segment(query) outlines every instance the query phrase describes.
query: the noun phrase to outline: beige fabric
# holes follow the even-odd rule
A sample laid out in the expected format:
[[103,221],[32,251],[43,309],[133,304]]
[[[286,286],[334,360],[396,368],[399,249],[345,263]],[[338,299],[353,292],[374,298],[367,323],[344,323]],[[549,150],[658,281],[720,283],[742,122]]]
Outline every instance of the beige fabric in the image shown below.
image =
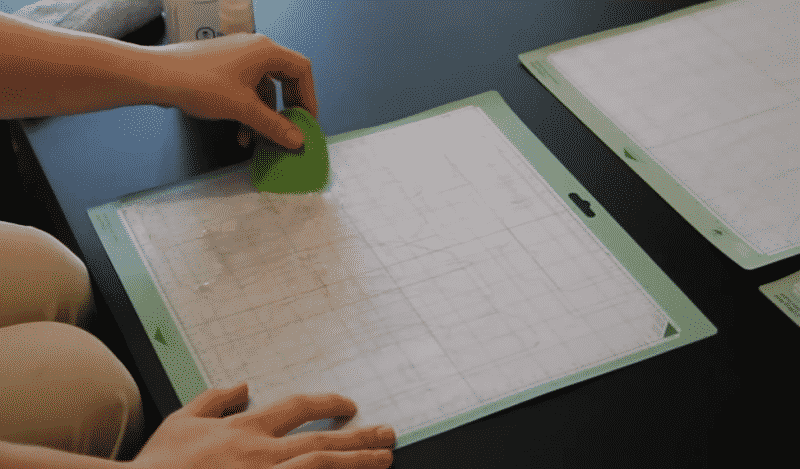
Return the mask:
[[87,455],[115,458],[124,443],[136,439],[144,424],[139,390],[127,369],[99,339],[76,326],[86,325],[94,311],[90,279],[82,261],[55,238],[41,230],[0,221],[0,439],[16,443],[41,445]]

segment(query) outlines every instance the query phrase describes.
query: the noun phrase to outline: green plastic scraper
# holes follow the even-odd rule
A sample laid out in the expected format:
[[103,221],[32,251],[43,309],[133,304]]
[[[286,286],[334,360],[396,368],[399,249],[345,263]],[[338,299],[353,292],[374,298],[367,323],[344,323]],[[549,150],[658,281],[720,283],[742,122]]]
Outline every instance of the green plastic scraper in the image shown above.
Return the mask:
[[300,128],[304,135],[304,144],[297,150],[283,149],[257,149],[250,163],[251,182],[261,192],[284,193],[308,193],[322,190],[328,184],[329,170],[329,159],[325,137],[319,124],[309,112],[304,109],[295,107],[283,110],[281,113]]

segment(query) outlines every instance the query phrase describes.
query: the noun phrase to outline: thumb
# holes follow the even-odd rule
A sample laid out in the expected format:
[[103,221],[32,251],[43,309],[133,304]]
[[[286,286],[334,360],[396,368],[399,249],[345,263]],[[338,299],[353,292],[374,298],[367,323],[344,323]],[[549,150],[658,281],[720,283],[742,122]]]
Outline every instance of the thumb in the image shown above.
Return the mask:
[[296,149],[301,147],[304,141],[304,135],[301,129],[284,116],[271,109],[261,101],[254,92],[254,98],[242,119],[241,122],[249,126],[265,137],[272,140],[285,147],[292,149]]
[[233,387],[225,389],[208,389],[197,396],[182,409],[183,412],[196,417],[217,418],[221,417],[226,411],[233,407],[242,408],[248,404],[248,387],[246,382],[241,382]]

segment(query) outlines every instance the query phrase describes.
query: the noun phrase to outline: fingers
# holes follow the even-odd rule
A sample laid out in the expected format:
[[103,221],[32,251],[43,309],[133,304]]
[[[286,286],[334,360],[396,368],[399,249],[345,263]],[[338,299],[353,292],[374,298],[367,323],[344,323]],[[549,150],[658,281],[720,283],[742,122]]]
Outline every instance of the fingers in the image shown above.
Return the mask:
[[275,466],[274,469],[327,469],[340,468],[344,469],[359,468],[386,468],[390,467],[393,461],[393,453],[389,450],[362,450],[345,452],[331,451],[317,452],[307,453]]
[[328,394],[326,395],[294,395],[283,399],[257,412],[234,416],[237,424],[246,426],[255,425],[261,430],[274,437],[283,437],[290,431],[306,422],[316,420],[341,416],[353,417],[357,410],[353,401],[337,394]]
[[246,381],[236,386],[228,389],[209,389],[200,394],[185,406],[181,410],[181,411],[197,417],[216,418],[221,416],[224,412],[232,407],[243,407],[247,405],[248,399],[248,387]]
[[315,94],[314,85],[310,61],[304,58],[308,63],[303,67],[308,69],[299,77],[293,77],[287,74],[274,74],[277,79],[281,80],[282,84],[284,107],[301,107],[310,112],[315,119],[318,119],[318,106]]
[[241,114],[240,122],[251,127],[255,130],[268,137],[277,143],[291,149],[298,149],[303,143],[304,136],[298,127],[286,118],[275,111],[264,106],[260,100],[253,100],[242,110]]
[[[239,145],[246,148],[256,137],[255,130],[252,125],[259,124],[260,133],[285,147],[295,149],[300,147],[303,143],[304,137],[300,128],[276,111],[276,87],[270,75],[266,73],[256,86],[256,93],[260,99],[272,112],[265,112],[262,105],[258,104],[253,112],[259,120],[255,122],[249,121],[251,125],[242,124],[238,136]],[[265,120],[272,121],[272,128],[263,125]],[[260,112],[261,118],[257,117]],[[277,115],[277,123],[275,121]]]
[[[239,121],[249,126],[255,131],[290,149],[298,149],[303,143],[304,138],[300,129],[276,111],[276,90],[272,78],[282,81],[284,108],[302,107],[318,119],[318,105],[315,93],[310,60],[297,52],[279,45],[264,35],[257,35],[242,36],[241,40],[247,39],[255,41],[247,59],[250,64],[244,72],[244,82],[255,87],[254,92],[258,99],[242,103],[245,109],[238,108],[237,112]],[[249,138],[240,133],[239,143],[243,146],[249,144]]]
[[281,81],[285,108],[301,106],[307,110],[317,119],[318,115],[318,105],[315,93],[311,62],[308,58],[297,52],[279,45],[264,36],[270,43],[274,52],[269,59],[263,62],[262,73],[268,73],[273,77]]
[[279,443],[287,458],[299,456],[305,453],[317,451],[351,451],[367,449],[393,448],[396,443],[396,437],[394,431],[389,427],[378,427],[319,432],[304,433],[288,436],[275,441]]

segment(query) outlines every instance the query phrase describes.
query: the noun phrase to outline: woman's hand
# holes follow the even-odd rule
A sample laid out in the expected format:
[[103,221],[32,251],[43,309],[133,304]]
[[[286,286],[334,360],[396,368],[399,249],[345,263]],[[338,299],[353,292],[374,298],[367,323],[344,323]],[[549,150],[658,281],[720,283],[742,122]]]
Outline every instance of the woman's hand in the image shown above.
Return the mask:
[[155,57],[149,80],[158,89],[162,106],[177,107],[196,118],[237,120],[243,124],[239,134],[239,143],[246,147],[253,136],[252,130],[288,148],[297,149],[303,144],[303,135],[297,127],[275,111],[275,92],[271,77],[281,81],[285,107],[301,106],[317,118],[318,111],[310,60],[296,52],[281,46],[262,34],[237,33],[229,36],[201,41],[193,41],[154,47]]
[[[308,421],[341,416],[352,417],[356,412],[356,405],[350,400],[338,395],[296,395],[260,409],[241,412],[248,399],[247,385],[243,384],[227,390],[212,389],[205,391],[184,407],[167,417],[134,460],[128,464],[136,469],[166,469],[199,468],[249,469],[350,468],[385,468],[390,466],[393,459],[391,449],[395,443],[395,435],[391,429],[382,430],[374,428],[308,432],[285,436],[290,431]],[[226,412],[236,412],[222,418]]]

